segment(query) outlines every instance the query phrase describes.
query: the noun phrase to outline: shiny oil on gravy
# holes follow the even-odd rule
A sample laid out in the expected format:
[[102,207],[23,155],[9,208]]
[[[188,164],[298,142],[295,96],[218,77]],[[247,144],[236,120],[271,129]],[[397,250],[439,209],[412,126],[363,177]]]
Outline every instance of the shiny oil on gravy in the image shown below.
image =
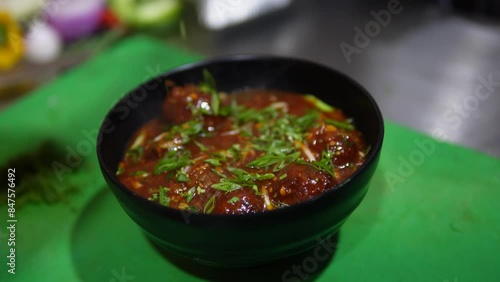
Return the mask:
[[361,134],[345,116],[340,109],[334,109],[312,96],[269,90],[249,90],[233,95],[227,95],[203,86],[187,85],[171,87],[164,103],[162,116],[144,125],[133,137],[117,172],[120,181],[132,191],[144,197],[169,207],[203,213],[226,214],[241,214],[268,211],[304,201],[335,187],[355,172],[364,162],[367,149]]

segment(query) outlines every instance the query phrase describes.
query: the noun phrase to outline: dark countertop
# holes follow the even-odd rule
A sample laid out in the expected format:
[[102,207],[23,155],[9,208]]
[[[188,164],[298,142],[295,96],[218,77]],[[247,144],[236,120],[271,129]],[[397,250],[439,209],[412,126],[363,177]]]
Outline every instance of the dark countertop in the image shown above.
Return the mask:
[[[209,55],[217,55],[237,53],[266,53],[300,57],[323,63],[346,73],[365,86],[378,102],[385,118],[429,134],[438,135],[444,140],[480,150],[494,156],[500,157],[500,128],[497,123],[500,119],[500,65],[500,20],[466,16],[444,9],[435,3],[403,0],[397,10],[399,14],[392,14],[385,27],[373,24],[374,17],[371,11],[387,10],[388,1],[343,1],[310,0],[296,2],[288,9],[230,29],[215,32],[205,30],[199,26],[194,15],[185,17],[187,38],[179,43],[186,48]],[[366,46],[354,43],[356,26],[363,30],[372,23],[373,32]],[[350,56],[351,62],[347,61],[340,46],[343,42],[358,49]],[[489,87],[480,86],[483,78],[499,82]]]

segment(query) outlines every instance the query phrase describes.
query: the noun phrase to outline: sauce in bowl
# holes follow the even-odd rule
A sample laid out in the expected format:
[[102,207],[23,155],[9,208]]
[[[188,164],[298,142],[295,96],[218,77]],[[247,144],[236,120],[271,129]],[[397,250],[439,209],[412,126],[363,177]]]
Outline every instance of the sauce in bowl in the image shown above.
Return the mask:
[[205,82],[199,85],[176,86],[170,83],[169,92],[163,104],[163,115],[147,123],[134,135],[117,171],[118,178],[127,188],[142,196],[165,206],[193,212],[221,214],[238,214],[262,212],[287,206],[307,200],[335,187],[353,174],[364,162],[368,149],[361,134],[355,127],[353,121],[346,117],[340,109],[335,109],[312,96],[273,90],[251,89],[229,95],[217,92],[213,80],[209,74],[205,72]]

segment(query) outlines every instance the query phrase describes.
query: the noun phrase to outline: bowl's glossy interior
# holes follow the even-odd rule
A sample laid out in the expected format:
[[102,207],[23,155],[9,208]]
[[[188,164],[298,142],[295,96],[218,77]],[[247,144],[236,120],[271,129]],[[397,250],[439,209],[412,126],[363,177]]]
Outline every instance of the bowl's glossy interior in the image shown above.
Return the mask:
[[[338,72],[318,64],[296,59],[267,56],[244,55],[220,58],[180,67],[145,83],[126,95],[107,115],[101,128],[97,148],[98,158],[104,177],[124,210],[146,233],[157,244],[170,251],[206,264],[231,267],[251,266],[264,263],[304,251],[318,244],[319,240],[335,233],[348,216],[359,204],[367,192],[369,182],[377,165],[383,138],[383,120],[377,105],[369,94],[353,80]],[[174,80],[178,85],[201,82],[203,69],[208,69],[215,78],[219,90],[231,93],[243,88],[261,88],[285,90],[305,94],[313,94],[328,103],[343,110],[347,116],[354,118],[357,127],[364,135],[366,141],[372,148],[364,165],[347,181],[315,198],[292,206],[264,213],[240,215],[222,215],[196,214],[161,206],[136,195],[118,181],[115,172],[124,152],[127,142],[135,131],[147,121],[160,115],[162,102],[166,94],[164,80]]]

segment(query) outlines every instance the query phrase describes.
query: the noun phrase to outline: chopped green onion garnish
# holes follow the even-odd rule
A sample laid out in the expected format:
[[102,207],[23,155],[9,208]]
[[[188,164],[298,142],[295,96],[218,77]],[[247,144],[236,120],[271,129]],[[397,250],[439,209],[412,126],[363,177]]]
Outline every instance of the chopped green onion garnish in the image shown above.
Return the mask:
[[116,175],[120,175],[121,174],[125,171],[124,167],[120,166],[119,166],[117,170]]
[[198,146],[201,151],[207,151],[209,150],[208,147],[207,147],[201,143],[195,140],[194,143]]
[[142,170],[138,170],[138,171],[133,172],[129,175],[136,176],[144,178],[148,176],[149,176],[149,172],[148,174],[147,172]]
[[204,92],[212,94],[211,95],[211,108],[215,116],[219,115],[220,103],[221,102],[219,93],[216,88],[216,84],[214,79],[213,77],[208,70],[204,69],[203,72],[203,81],[199,86],[200,90]]
[[215,206],[215,201],[216,195],[214,194],[207,202],[204,207],[203,212],[209,214],[214,210]]
[[214,184],[211,186],[213,189],[222,190],[220,191],[230,192],[242,188],[242,186],[240,185],[227,180],[228,179],[221,179],[223,180],[219,183]]
[[180,182],[188,182],[189,180],[189,179],[186,173],[185,173],[181,171],[179,171],[177,175],[177,181]]
[[325,123],[335,126],[335,127],[347,130],[351,130],[350,131],[355,129],[354,125],[351,124],[347,122],[339,121],[331,119],[324,119]]
[[320,110],[324,112],[333,112],[335,109],[331,106],[327,104],[318,98],[313,95],[305,95],[305,99],[311,103],[315,106]]
[[234,204],[240,200],[240,198],[238,197],[232,197],[231,199],[227,201],[227,203],[232,204]]
[[142,160],[144,153],[144,147],[140,146],[138,146],[134,148],[127,151],[126,156],[126,158],[131,158],[133,162],[133,163],[137,164],[138,162]]
[[210,159],[205,159],[204,162],[207,163],[208,163],[214,166],[221,166],[221,163],[219,159],[209,158]]
[[195,195],[196,187],[193,187],[191,188],[187,191],[181,194],[182,197],[185,197],[187,203],[189,203]]

